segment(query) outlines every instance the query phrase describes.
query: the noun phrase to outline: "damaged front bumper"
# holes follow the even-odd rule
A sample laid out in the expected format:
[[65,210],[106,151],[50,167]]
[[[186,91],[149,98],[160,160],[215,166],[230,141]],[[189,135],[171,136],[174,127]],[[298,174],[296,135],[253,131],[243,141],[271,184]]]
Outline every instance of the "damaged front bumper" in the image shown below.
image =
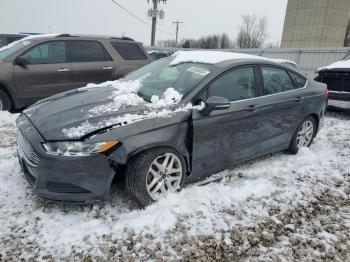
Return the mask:
[[19,132],[17,141],[18,145],[18,158],[24,174],[33,187],[36,194],[42,198],[56,201],[86,203],[108,200],[110,195],[110,187],[114,177],[115,172],[111,166],[110,160],[106,156],[98,154],[86,156],[56,156],[47,154],[41,144],[45,141],[25,115],[21,115],[17,121]]

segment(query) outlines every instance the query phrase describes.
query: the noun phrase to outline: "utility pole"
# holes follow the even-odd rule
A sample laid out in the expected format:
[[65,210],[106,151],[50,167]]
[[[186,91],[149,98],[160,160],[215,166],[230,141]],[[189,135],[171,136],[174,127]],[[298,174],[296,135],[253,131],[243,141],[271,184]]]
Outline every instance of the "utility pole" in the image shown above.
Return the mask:
[[[161,2],[166,3],[167,0],[152,0],[153,4],[153,9],[149,9],[148,12],[148,14],[151,18],[152,16],[152,23],[151,42],[151,46],[153,46],[155,45],[156,35],[156,29],[158,15],[160,19],[163,19],[164,17],[164,11],[162,10],[158,10],[158,4]],[[150,0],[148,0],[149,3]]]
[[176,24],[176,46],[178,46],[178,42],[179,28],[179,24],[183,24],[185,22],[176,21],[172,23],[175,24]]

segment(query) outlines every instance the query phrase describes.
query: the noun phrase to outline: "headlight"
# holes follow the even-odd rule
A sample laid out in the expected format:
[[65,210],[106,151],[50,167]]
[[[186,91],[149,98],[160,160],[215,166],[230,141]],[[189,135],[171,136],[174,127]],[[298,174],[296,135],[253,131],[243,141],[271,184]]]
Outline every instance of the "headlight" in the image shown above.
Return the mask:
[[54,155],[75,156],[86,156],[92,154],[99,153],[103,153],[107,151],[118,144],[118,141],[114,140],[109,141],[96,143],[80,142],[61,142],[43,143],[43,146],[46,151],[50,154]]

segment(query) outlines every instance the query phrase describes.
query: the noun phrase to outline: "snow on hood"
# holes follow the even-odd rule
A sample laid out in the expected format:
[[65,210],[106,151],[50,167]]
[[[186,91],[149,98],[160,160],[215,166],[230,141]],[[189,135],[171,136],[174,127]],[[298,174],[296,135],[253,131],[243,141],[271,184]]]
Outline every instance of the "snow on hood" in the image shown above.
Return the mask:
[[316,70],[316,72],[318,72],[323,70],[340,69],[350,69],[350,60],[345,60],[343,61],[339,61],[324,67],[322,67]]
[[162,99],[157,96],[152,96],[151,103],[144,102],[144,99],[137,95],[137,93],[142,86],[142,81],[150,75],[147,75],[135,81],[111,81],[96,85],[97,84],[90,84],[80,90],[99,87],[110,87],[115,89],[111,97],[111,102],[93,107],[93,108],[88,111],[88,117],[94,117],[111,113],[132,106],[132,107],[143,106],[146,110],[140,113],[128,113],[104,119],[97,123],[92,123],[88,120],[75,127],[64,128],[62,131],[66,137],[71,138],[80,137],[97,130],[112,126],[123,126],[143,120],[159,117],[166,117],[171,115],[172,113],[190,109],[187,107],[178,109],[174,111],[168,108],[169,106],[174,105],[180,102],[183,96],[171,86],[164,93]]
[[88,88],[103,87],[111,87],[115,89],[111,98],[114,100],[110,103],[105,105],[100,105],[88,111],[94,116],[119,110],[125,106],[138,106],[143,104],[150,108],[154,108],[154,109],[179,103],[182,99],[182,95],[172,87],[169,87],[164,93],[163,97],[159,99],[159,96],[152,96],[151,100],[151,104],[145,103],[144,99],[137,94],[142,86],[142,82],[151,74],[148,74],[135,81],[110,81],[100,84],[89,84],[85,87],[80,89],[81,90]]
[[21,42],[29,41],[35,39],[46,37],[54,37],[60,34],[40,34],[38,35],[30,35],[23,38],[19,40],[13,42],[1,48],[0,47],[0,52],[8,49]]
[[247,54],[230,52],[216,51],[178,51],[171,56],[175,58],[169,65],[177,65],[183,63],[198,63],[211,64],[215,64],[226,61],[233,60],[257,59],[261,60],[270,61],[272,60],[263,57],[252,55]]

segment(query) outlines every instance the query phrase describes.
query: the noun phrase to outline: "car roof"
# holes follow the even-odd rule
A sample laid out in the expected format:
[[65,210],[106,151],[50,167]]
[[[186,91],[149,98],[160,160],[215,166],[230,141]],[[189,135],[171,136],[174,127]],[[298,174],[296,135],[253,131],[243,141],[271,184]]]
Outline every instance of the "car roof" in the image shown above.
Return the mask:
[[218,64],[218,63],[230,60],[252,59],[263,60],[270,60],[263,57],[247,54],[234,52],[216,51],[202,51],[196,50],[198,51],[179,51],[173,54],[174,60],[172,63],[172,65],[188,62],[208,64]]
[[129,41],[136,41],[133,39],[128,37],[122,36],[121,37],[115,36],[102,35],[76,34],[44,34],[40,35],[36,35],[37,37],[30,39],[35,41],[51,39],[56,38],[72,38],[76,39],[76,38],[84,40],[104,40],[104,39]]
[[235,65],[254,64],[262,64],[271,65],[284,66],[280,64],[273,61],[257,59],[233,59],[227,61],[221,62],[215,65],[220,68],[223,68]]

